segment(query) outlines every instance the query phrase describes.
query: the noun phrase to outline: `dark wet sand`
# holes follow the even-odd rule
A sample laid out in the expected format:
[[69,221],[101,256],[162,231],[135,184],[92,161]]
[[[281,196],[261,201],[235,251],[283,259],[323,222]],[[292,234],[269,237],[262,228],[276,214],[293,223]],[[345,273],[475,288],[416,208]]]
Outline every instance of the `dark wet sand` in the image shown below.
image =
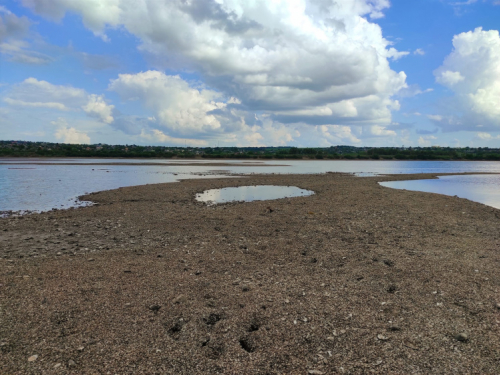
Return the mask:
[[[464,373],[493,374],[500,373],[500,210],[462,199],[426,193],[395,190],[378,186],[377,181],[435,177],[429,174],[358,178],[343,174],[279,175],[213,180],[188,180],[184,182],[131,187],[84,196],[99,205],[0,220],[0,374],[137,374],[206,374],[305,374],[368,373],[393,374]],[[207,207],[194,201],[194,195],[206,189],[253,184],[293,185],[317,192],[315,196]]]

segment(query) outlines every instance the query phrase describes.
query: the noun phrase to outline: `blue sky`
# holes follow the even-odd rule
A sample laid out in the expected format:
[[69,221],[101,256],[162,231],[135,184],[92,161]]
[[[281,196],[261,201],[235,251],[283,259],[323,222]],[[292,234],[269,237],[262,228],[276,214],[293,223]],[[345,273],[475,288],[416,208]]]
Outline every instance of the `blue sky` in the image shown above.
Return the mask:
[[444,146],[499,147],[500,134],[500,0],[457,1],[438,0],[402,1],[374,0],[254,0],[103,0],[96,2],[81,0],[0,0],[0,139],[89,143],[212,146],[216,144],[231,146],[325,146],[341,144],[364,146]]

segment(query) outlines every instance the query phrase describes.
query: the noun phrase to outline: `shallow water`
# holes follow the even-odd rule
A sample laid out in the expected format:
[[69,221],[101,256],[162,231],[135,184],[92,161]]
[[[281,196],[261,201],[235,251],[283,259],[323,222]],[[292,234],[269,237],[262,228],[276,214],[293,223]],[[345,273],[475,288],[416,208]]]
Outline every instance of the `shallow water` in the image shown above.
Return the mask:
[[[170,182],[174,182],[180,179],[223,177],[229,174],[258,174],[275,173],[279,174],[290,173],[300,174],[334,172],[354,173],[360,176],[378,174],[425,173],[493,172],[500,173],[500,162],[457,162],[435,161],[361,161],[319,160],[315,161],[297,160],[292,161],[286,160],[218,160],[126,159],[28,159],[17,158],[13,159],[0,159],[0,211],[36,210],[37,211],[73,207],[77,205],[76,198],[86,193],[112,189],[128,186]],[[118,165],[125,163],[158,163],[163,165]],[[203,164],[217,162],[232,165],[216,167]],[[194,163],[197,165],[168,165],[173,163]],[[73,163],[76,165],[51,165],[49,164]],[[84,165],[84,163],[95,163],[100,165]]]
[[315,193],[313,191],[302,189],[292,186],[258,185],[257,185],[255,186],[249,186],[231,187],[219,189],[215,189],[207,190],[202,193],[196,195],[196,200],[210,204],[216,204],[237,201],[251,202],[252,201],[270,200],[303,196],[309,196]]
[[464,198],[500,209],[500,175],[463,175],[461,176],[442,176],[436,179],[405,181],[381,182],[380,185],[392,188],[435,193]]

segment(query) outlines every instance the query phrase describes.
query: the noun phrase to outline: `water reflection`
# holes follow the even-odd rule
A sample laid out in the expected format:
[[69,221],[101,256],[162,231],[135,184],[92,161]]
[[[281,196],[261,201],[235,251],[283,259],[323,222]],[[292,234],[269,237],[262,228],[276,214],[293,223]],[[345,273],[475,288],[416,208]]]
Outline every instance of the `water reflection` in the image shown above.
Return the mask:
[[212,189],[196,195],[196,201],[205,202],[209,204],[214,204],[238,201],[243,201],[247,202],[265,200],[271,200],[290,197],[309,196],[315,193],[313,191],[302,189],[292,186],[257,185],[255,186],[249,186],[231,187],[219,189]]
[[[65,208],[77,206],[75,198],[86,193],[112,189],[128,186],[156,183],[174,182],[181,179],[200,178],[227,177],[232,174],[242,175],[261,174],[301,174],[335,172],[353,173],[359,176],[364,176],[376,174],[489,172],[500,173],[500,162],[457,162],[435,161],[393,161],[285,160],[252,161],[229,160],[214,161],[209,160],[121,159],[30,159],[16,158],[14,159],[0,159],[0,212],[10,210],[49,210],[53,208]],[[184,163],[193,163],[193,165],[170,165]],[[90,162],[99,165],[84,165]],[[220,167],[212,164],[223,163]],[[151,162],[157,165],[144,165]],[[65,165],[72,162],[76,165]],[[211,165],[204,165],[208,161]]]
[[464,198],[500,209],[500,175],[464,175],[460,176],[442,176],[437,179],[423,180],[403,181],[381,182],[380,185],[392,188],[435,193]]

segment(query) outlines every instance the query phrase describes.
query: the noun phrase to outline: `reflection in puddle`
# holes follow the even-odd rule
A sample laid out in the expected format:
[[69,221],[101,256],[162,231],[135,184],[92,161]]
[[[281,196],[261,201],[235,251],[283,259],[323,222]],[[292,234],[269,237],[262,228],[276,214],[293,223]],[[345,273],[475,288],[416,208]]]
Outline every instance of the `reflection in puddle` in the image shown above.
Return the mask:
[[459,197],[464,198],[496,208],[500,208],[500,175],[498,174],[490,175],[472,175],[450,176],[442,176],[437,179],[404,181],[400,181],[380,182],[382,186],[393,188],[427,192]]
[[212,189],[196,195],[196,201],[205,202],[209,204],[214,204],[238,201],[243,201],[247,202],[259,200],[270,200],[290,197],[309,196],[314,194],[314,192],[309,190],[301,189],[297,187],[290,186],[257,185],[259,186],[249,186],[233,187],[218,189]]

